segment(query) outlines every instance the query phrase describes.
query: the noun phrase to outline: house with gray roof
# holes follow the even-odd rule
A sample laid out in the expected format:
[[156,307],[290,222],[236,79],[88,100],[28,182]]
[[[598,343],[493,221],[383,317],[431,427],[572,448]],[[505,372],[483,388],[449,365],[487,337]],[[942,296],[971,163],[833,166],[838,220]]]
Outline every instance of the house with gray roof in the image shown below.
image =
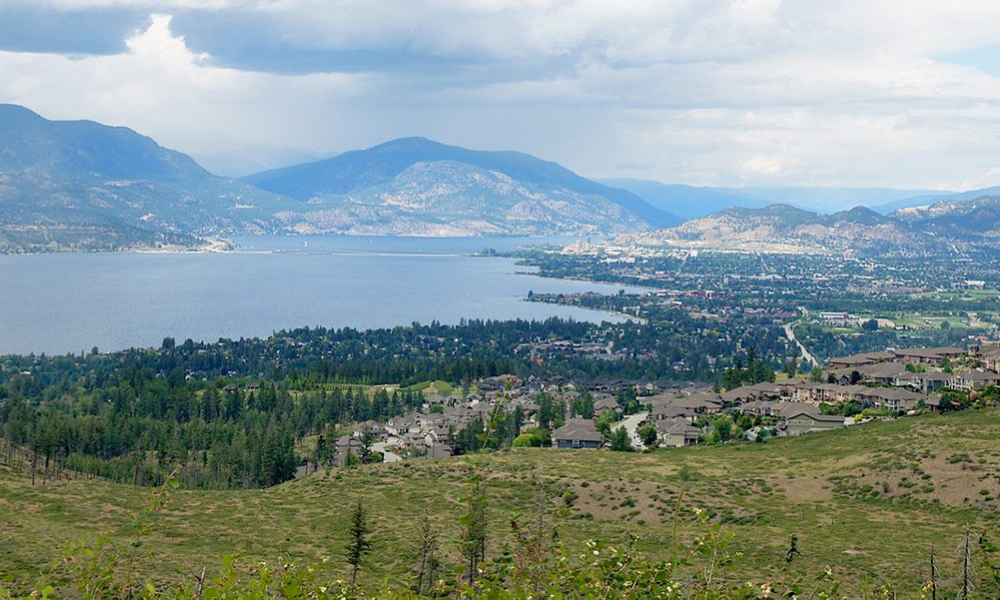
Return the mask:
[[844,416],[837,415],[824,415],[816,407],[805,404],[800,404],[796,406],[788,406],[781,411],[782,422],[779,426],[779,431],[788,436],[795,436],[820,431],[843,428],[845,424]]
[[552,435],[552,447],[559,448],[598,449],[602,447],[604,443],[603,435],[597,429],[593,419],[568,419],[563,426],[555,430]]

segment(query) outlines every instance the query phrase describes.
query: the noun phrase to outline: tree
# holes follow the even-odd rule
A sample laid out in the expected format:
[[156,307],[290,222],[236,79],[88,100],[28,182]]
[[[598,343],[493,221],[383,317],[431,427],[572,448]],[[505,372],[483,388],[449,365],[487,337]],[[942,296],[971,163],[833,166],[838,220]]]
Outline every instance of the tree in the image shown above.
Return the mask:
[[364,558],[371,552],[373,544],[370,537],[372,528],[368,520],[368,514],[359,500],[352,512],[349,532],[350,540],[345,551],[346,559],[352,570],[351,583],[352,590],[356,589],[356,579]]
[[875,319],[870,319],[861,324],[861,328],[863,331],[870,332],[876,332],[879,328],[878,321]]
[[793,378],[798,372],[799,366],[797,358],[793,357],[793,358],[784,364],[783,369],[784,373],[790,378]]
[[630,452],[634,451],[629,433],[623,425],[612,431],[610,438],[610,450],[615,451]]
[[725,415],[716,419],[713,424],[713,428],[715,439],[716,441],[723,442],[728,441],[731,437],[732,433],[733,423],[729,416]]
[[648,422],[638,429],[638,434],[644,445],[651,448],[656,446],[658,438],[658,432],[655,424],[651,422]]
[[436,570],[439,566],[439,562],[436,557],[437,543],[437,536],[432,530],[429,518],[425,515],[422,522],[420,536],[420,558],[417,569],[417,580],[414,591],[420,595],[428,594],[433,583]]
[[373,446],[376,441],[376,437],[369,427],[364,427],[361,432],[360,443],[361,443],[360,454],[361,452],[360,460],[364,463],[371,462],[371,458],[373,453]]
[[537,428],[532,428],[515,438],[512,445],[515,447],[546,447],[551,446],[551,434],[547,429]]
[[598,418],[597,430],[607,439],[610,439],[611,435],[611,424],[613,421],[613,413],[609,411],[604,411]]
[[487,532],[488,528],[487,506],[485,487],[480,476],[476,475],[471,479],[472,487],[469,498],[467,498],[468,512],[462,518],[463,529],[462,550],[468,568],[467,577],[470,585],[474,582],[478,573],[478,568],[486,559]]

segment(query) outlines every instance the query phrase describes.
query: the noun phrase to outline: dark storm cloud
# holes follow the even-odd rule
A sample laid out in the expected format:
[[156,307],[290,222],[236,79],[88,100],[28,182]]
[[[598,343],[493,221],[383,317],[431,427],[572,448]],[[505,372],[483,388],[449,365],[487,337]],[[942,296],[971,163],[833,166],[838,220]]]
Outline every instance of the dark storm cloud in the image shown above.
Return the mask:
[[50,7],[21,4],[7,5],[0,3],[0,50],[23,52],[44,52],[70,54],[116,54],[126,49],[124,40],[136,30],[146,26],[149,19],[149,10],[119,9],[91,9],[83,11],[60,11]]

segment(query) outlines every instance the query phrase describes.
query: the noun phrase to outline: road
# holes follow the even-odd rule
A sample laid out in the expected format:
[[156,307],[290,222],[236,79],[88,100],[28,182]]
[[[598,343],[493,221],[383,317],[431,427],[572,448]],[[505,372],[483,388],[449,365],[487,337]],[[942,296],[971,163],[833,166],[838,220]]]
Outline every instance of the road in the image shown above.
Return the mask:
[[[793,326],[800,321],[797,321],[793,323],[784,325],[784,329],[787,339],[796,344],[805,360],[813,367],[819,367],[821,366],[817,360],[812,356],[806,348],[795,336],[793,330]],[[803,319],[808,314],[805,308],[800,308],[803,312]]]
[[820,367],[819,362],[814,358],[800,341],[796,338],[792,329],[792,324],[786,324],[784,328],[786,336],[789,340],[796,344],[804,359],[813,367]]
[[390,452],[386,449],[387,443],[383,442],[379,442],[372,445],[373,451],[383,454],[384,462],[394,462],[401,461],[402,457],[394,453]]
[[637,431],[640,423],[645,420],[648,415],[648,412],[640,412],[627,417],[613,429],[624,426],[630,435],[633,447],[637,450],[644,450],[645,446],[640,439]]

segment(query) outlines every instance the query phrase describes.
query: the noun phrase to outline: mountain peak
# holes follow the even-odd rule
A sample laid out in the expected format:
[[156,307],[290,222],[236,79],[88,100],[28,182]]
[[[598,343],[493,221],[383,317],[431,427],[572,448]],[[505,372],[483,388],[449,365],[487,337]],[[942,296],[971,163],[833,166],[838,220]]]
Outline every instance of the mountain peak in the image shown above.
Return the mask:
[[830,216],[832,221],[845,221],[853,223],[868,225],[879,225],[889,220],[884,216],[864,206],[856,206],[854,208],[836,213]]
[[[563,216],[567,224],[564,231],[570,232],[583,223],[603,222],[609,226],[608,231],[617,231],[626,223],[659,227],[677,224],[680,219],[651,206],[630,192],[606,186],[584,178],[557,164],[522,153],[509,151],[481,151],[443,144],[420,136],[395,139],[365,150],[350,151],[328,159],[250,175],[243,179],[266,190],[307,202],[337,204],[346,198],[365,197],[370,203],[376,203],[374,192],[394,207],[398,197],[420,198],[424,206],[433,192],[453,205],[463,199],[472,205],[485,197],[493,197],[497,210],[516,195],[528,193],[518,208],[519,219],[539,208],[540,203],[572,198],[572,205]],[[425,172],[421,178],[408,177],[417,163],[451,163],[450,170],[455,171],[455,165],[462,165],[462,169],[478,172],[482,187],[465,186],[460,197],[453,193],[458,184],[443,177],[434,179]],[[491,174],[498,174],[508,177],[512,188],[503,192]],[[510,221],[506,232],[522,231],[524,225]],[[478,218],[484,222],[497,217],[487,209]],[[549,224],[558,229],[556,220]],[[408,187],[402,190],[404,178]]]
[[31,110],[22,106],[14,104],[0,104],[0,128],[8,128],[14,126],[21,126],[32,123],[41,123],[46,121],[43,117]]
[[386,148],[417,148],[440,147],[447,147],[447,145],[422,136],[411,136],[398,138],[384,142],[369,149],[374,150]]

